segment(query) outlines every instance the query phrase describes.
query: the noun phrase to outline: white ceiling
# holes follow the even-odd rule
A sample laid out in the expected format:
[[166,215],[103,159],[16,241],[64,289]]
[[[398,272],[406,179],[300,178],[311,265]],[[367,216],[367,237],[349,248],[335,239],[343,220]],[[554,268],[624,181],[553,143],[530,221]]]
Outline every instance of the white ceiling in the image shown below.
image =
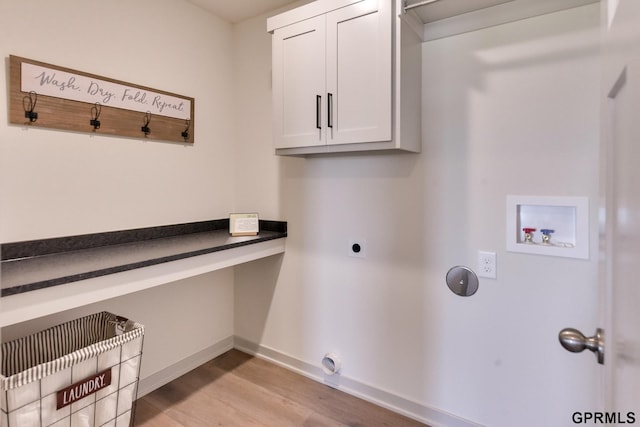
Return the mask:
[[[599,1],[597,0],[520,0],[516,1],[512,0],[439,0],[414,10],[425,24],[473,11],[507,3],[511,3],[525,6],[531,3],[546,3],[551,4],[566,3],[569,7]],[[305,4],[313,0],[186,0],[197,5],[232,23],[236,23],[283,7],[294,3]],[[420,3],[423,0],[407,0],[408,5]]]
[[[236,23],[277,9],[292,3],[296,3],[299,0],[186,0],[201,7],[232,23]],[[437,1],[427,6],[422,7],[416,10],[419,14],[425,23],[442,19],[448,17],[510,1],[513,0],[447,0],[445,1]],[[409,0],[408,4],[418,3],[422,0]]]
[[296,2],[298,0],[186,0],[199,6],[232,23],[237,23],[262,14]]

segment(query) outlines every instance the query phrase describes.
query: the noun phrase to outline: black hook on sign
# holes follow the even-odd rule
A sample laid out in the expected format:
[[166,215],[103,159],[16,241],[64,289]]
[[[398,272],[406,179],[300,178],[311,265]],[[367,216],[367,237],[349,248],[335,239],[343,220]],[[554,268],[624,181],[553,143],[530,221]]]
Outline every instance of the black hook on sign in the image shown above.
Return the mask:
[[185,122],[186,127],[184,131],[181,134],[181,135],[184,139],[186,143],[187,142],[189,138],[189,133],[188,133],[190,126],[190,119],[186,119]]
[[34,91],[30,91],[28,96],[23,97],[23,106],[25,113],[25,118],[28,118],[30,123],[35,122],[38,118],[38,113],[34,111],[37,101],[37,93]]
[[151,114],[148,110],[145,114],[144,124],[141,128],[141,130],[147,137],[150,132],[150,128],[148,126],[150,122],[151,118]]
[[98,119],[100,115],[101,111],[101,104],[96,102],[91,108],[91,116],[90,125],[94,127],[94,131],[100,128],[100,122]]

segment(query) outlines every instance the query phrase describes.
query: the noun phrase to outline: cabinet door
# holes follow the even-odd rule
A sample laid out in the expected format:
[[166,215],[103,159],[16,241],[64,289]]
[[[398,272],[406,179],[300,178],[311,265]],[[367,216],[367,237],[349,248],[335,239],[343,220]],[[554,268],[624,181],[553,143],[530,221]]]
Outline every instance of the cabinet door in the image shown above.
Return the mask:
[[391,1],[365,0],[358,3],[327,14],[327,108],[328,144],[362,143],[391,140],[392,114],[392,60]]
[[275,31],[273,37],[273,101],[274,135],[276,148],[304,147],[326,144],[325,127],[326,119],[325,108],[326,102],[325,79],[325,16],[320,16],[284,27]]

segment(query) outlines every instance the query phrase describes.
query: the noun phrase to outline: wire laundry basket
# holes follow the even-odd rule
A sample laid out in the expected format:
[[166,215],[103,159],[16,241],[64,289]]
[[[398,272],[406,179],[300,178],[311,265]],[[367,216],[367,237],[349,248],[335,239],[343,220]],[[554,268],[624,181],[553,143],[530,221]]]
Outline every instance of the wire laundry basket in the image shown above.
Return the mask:
[[0,427],[122,427],[131,425],[133,418],[133,406],[137,393],[144,333],[143,325],[107,312],[100,312],[57,325],[29,336],[3,343],[1,349],[2,359],[0,377]]

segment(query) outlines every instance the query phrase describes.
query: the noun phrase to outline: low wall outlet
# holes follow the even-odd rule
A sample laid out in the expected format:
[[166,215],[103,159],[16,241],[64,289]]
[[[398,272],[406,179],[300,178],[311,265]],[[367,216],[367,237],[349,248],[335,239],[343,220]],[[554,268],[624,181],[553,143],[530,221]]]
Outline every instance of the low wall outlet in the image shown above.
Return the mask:
[[478,251],[478,261],[477,276],[485,278],[496,279],[497,277],[497,260],[496,253],[494,252]]
[[361,258],[366,258],[366,241],[362,239],[350,239],[349,242],[348,252],[349,256]]

